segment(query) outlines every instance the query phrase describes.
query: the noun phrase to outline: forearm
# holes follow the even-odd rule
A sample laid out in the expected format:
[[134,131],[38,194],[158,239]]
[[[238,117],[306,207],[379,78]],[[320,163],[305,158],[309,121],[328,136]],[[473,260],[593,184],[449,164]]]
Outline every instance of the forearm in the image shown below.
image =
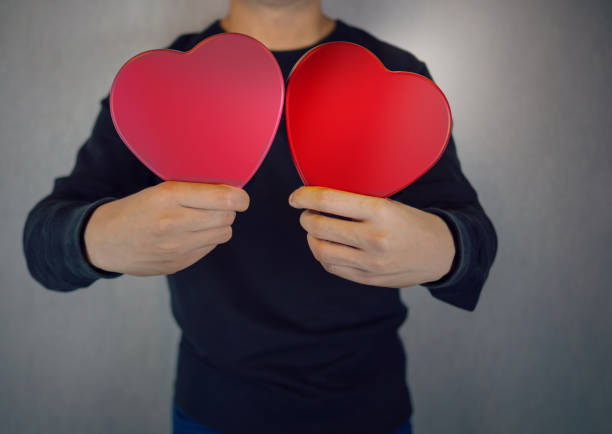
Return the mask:
[[91,202],[62,199],[48,197],[41,200],[30,212],[27,217],[23,234],[23,248],[28,268],[32,276],[42,285],[48,289],[60,291],[69,291],[88,286],[97,279],[115,277],[119,275],[94,268],[89,264],[85,258],[82,245],[84,225],[95,208],[103,203],[113,200],[113,198],[102,198]]
[[495,230],[490,220],[478,202],[454,208],[432,207],[423,210],[436,214],[444,219],[452,233],[456,248],[455,258],[450,271],[439,280],[422,284],[435,297],[456,306],[469,310],[474,310],[479,298],[483,286],[496,255],[497,247],[497,238]]

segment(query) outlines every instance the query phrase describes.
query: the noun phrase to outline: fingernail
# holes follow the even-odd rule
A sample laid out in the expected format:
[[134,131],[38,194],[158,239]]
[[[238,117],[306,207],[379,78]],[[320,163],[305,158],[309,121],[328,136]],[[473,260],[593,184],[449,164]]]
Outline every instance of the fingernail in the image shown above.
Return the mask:
[[293,197],[293,192],[289,197],[289,202],[291,206],[295,206],[294,200]]

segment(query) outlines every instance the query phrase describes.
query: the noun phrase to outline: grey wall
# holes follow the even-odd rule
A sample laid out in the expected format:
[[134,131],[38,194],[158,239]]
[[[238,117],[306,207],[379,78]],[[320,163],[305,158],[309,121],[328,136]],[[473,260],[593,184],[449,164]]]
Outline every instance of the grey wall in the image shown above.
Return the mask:
[[[612,170],[611,59],[612,5],[609,1],[529,0],[492,0],[326,1],[326,13],[365,28],[381,38],[412,51],[429,65],[432,74],[449,98],[455,119],[454,132],[462,165],[497,228],[501,247],[477,310],[469,314],[435,300],[421,287],[402,289],[402,295],[412,312],[401,331],[409,354],[408,371],[416,408],[414,422],[417,433],[600,433],[612,430],[608,414],[612,404],[612,288],[607,275],[611,265]],[[20,239],[25,215],[38,199],[50,191],[52,179],[71,170],[76,151],[89,134],[102,97],[107,93],[116,70],[134,53],[167,45],[178,33],[200,30],[226,11],[226,1],[107,0],[102,2],[75,0],[5,0],[0,3],[0,292],[0,431],[10,433],[161,433],[169,431],[169,405],[178,332],[169,311],[164,279],[124,277],[96,283],[89,288],[65,295],[45,290],[29,277],[21,251]]]

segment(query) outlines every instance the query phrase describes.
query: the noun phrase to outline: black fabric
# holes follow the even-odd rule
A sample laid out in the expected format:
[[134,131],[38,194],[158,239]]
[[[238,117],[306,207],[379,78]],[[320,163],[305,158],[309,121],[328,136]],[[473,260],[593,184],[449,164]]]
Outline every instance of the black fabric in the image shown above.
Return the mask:
[[[268,156],[245,188],[251,198],[250,209],[236,217],[231,240],[188,268],[167,277],[173,314],[182,331],[174,396],[177,406],[200,423],[226,434],[267,433],[350,433],[354,434],[391,433],[411,415],[412,409],[405,377],[406,356],[397,330],[408,314],[397,289],[360,285],[327,273],[313,257],[298,219],[300,211],[288,206],[288,195],[302,184],[291,158],[283,118]],[[99,278],[114,278],[121,274],[100,270],[87,263],[82,250],[83,229],[91,212],[102,203],[125,196],[162,181],[135,158],[119,138],[111,122],[108,94],[103,100],[91,135],[79,150],[74,168],[68,176],[56,178],[52,192],[33,207],[27,218],[23,236],[24,251],[31,275],[47,288],[64,292],[86,287]],[[390,198],[436,214],[448,222],[458,250],[451,271],[439,281],[424,284],[434,297],[463,309],[474,310],[496,253],[497,240],[494,228],[480,205],[477,194],[462,172],[452,137],[439,163],[416,182]],[[374,52],[388,69],[410,71],[431,77],[425,65],[411,54],[338,19],[334,30],[318,43],[343,40],[359,44]],[[223,31],[217,19],[200,33],[183,34],[168,47],[185,52],[206,37]],[[309,48],[273,52],[286,79],[293,65]]]

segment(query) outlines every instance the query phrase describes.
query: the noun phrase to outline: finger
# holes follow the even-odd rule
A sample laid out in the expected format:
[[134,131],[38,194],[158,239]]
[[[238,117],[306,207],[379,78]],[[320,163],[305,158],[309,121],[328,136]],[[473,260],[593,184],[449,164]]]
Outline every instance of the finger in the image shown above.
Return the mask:
[[181,217],[179,217],[179,223],[184,231],[190,231],[192,232],[233,225],[236,215],[236,211],[228,210],[206,210],[193,208],[181,207]]
[[359,283],[367,285],[374,285],[377,277],[365,271],[354,267],[342,265],[334,264],[322,263],[323,268],[328,272],[342,278]]
[[425,282],[422,277],[414,273],[406,272],[387,274],[378,274],[367,272],[363,270],[349,266],[329,264],[322,264],[323,268],[331,274],[337,275],[339,277],[359,283],[367,285],[394,288],[410,287]]
[[237,212],[229,210],[208,210],[178,206],[164,213],[157,222],[157,227],[165,232],[178,234],[188,232],[198,231],[231,225],[235,218]]
[[212,251],[216,246],[215,244],[209,244],[211,245],[206,245],[192,250],[190,253],[191,257],[199,259],[201,258]]
[[190,233],[185,242],[186,251],[196,250],[207,246],[220,244],[228,242],[232,236],[232,226],[224,226]]
[[374,214],[372,210],[375,202],[382,199],[369,196],[322,187],[314,186],[305,186],[299,188],[292,193],[290,197],[290,203],[293,207],[310,209],[350,218],[357,220],[364,220],[373,218]]
[[322,263],[351,266],[351,267],[362,268],[365,261],[365,253],[361,250],[348,246],[342,244],[338,244],[324,240],[319,239],[307,233],[307,241],[311,251],[316,260]]
[[359,232],[364,230],[363,228],[364,222],[345,220],[326,216],[311,210],[307,209],[300,214],[300,225],[310,234],[319,239],[336,242],[356,248],[364,248],[363,244],[360,239]]
[[212,184],[192,182],[166,181],[164,187],[180,206],[203,209],[244,211],[248,208],[250,199],[247,193],[242,189],[232,186],[224,184]]
[[192,250],[186,253],[184,257],[182,258],[183,262],[181,269],[187,268],[187,267],[192,265],[206,255],[212,251],[217,245],[211,244],[213,245],[208,245],[203,247]]

